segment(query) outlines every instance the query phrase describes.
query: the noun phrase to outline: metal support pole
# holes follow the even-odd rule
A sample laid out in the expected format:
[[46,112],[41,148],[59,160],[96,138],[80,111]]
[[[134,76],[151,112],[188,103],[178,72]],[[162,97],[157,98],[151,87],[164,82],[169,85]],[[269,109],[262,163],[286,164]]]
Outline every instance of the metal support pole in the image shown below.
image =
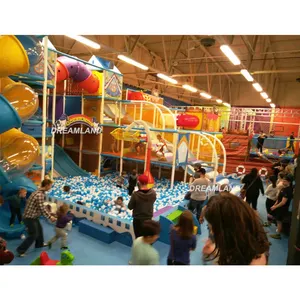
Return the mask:
[[[120,151],[120,175],[122,174],[123,168],[123,161],[124,145],[124,140],[120,140],[122,141],[117,141],[121,143],[120,148],[121,148]],[[119,116],[118,125],[121,126],[121,116],[122,106],[122,102],[119,102]]]
[[[83,136],[81,133],[80,137],[79,152],[79,166],[81,169],[82,165],[82,157],[83,141]],[[81,100],[81,114],[84,115],[84,96],[82,91]],[[80,125],[81,129],[82,132],[83,129],[83,125]]]
[[[55,68],[54,83],[53,95],[52,100],[52,126],[54,126],[56,117],[56,86],[57,72],[57,68]],[[55,134],[53,131],[51,141],[51,180],[53,180],[54,166],[54,158],[55,140]],[[57,58],[57,57],[56,53],[55,56],[55,62]]]
[[[102,84],[102,95],[101,102],[100,106],[101,106],[99,113],[99,120],[100,124],[102,124],[104,123],[103,118],[104,120],[104,105],[105,99],[104,94],[105,96],[104,79],[103,81]],[[98,177],[102,176],[101,175],[101,156],[102,152],[103,134],[103,129],[99,136],[99,145],[98,149],[99,149],[98,153],[99,157],[98,164]],[[105,71],[103,71],[103,79],[106,77],[105,76]]]
[[173,159],[172,163],[171,180],[171,184],[170,188],[173,189],[174,185],[175,174],[176,168],[176,163],[177,149],[178,135],[177,133],[173,133]]
[[184,176],[184,180],[185,184],[187,181],[187,177],[188,171],[187,173],[188,168],[187,164],[185,167]]
[[[64,81],[64,85],[63,100],[63,114],[65,114],[65,110],[66,98],[66,92],[67,84],[67,80]],[[65,142],[65,136],[63,132],[62,134],[62,148],[64,148]]]
[[161,166],[159,166],[158,175],[158,179],[161,179]]
[[201,136],[198,136],[198,141],[197,150],[196,159],[199,160],[200,160],[200,156],[199,158],[200,154],[201,142]]
[[43,123],[42,128],[42,169],[41,180],[44,180],[45,176],[45,166],[46,138],[47,117],[47,98],[48,70],[48,37],[47,35],[44,39],[44,72],[43,93],[43,104],[42,119]]

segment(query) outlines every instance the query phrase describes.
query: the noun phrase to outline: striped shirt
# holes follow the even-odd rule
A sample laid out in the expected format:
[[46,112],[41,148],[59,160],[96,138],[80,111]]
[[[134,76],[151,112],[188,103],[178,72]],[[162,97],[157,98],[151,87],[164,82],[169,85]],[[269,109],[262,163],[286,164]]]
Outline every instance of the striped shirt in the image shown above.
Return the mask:
[[51,218],[51,217],[50,213],[46,210],[46,208],[44,204],[45,200],[45,191],[41,189],[39,189],[31,194],[27,201],[26,200],[26,205],[23,217],[25,219],[36,219],[43,215],[44,216],[49,219]]

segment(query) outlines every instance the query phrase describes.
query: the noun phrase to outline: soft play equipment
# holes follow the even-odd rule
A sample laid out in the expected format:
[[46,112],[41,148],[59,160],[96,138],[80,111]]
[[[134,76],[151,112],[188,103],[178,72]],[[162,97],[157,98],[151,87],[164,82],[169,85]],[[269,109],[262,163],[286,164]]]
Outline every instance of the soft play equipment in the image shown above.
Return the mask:
[[10,129],[0,135],[1,144],[0,145],[1,150],[0,171],[1,177],[0,182],[1,184],[8,183],[12,178],[24,173],[34,164],[39,155],[39,144],[35,139],[30,136],[23,133],[16,129]]
[[37,111],[39,104],[38,97],[36,93],[27,85],[22,83],[17,83],[10,81],[13,83],[7,84],[4,88],[2,83],[2,94],[10,103],[14,108],[23,122],[31,117]]
[[26,189],[28,193],[30,193],[34,192],[37,188],[35,184],[27,177],[23,175],[19,176],[12,181],[2,186],[2,193],[4,197],[6,197],[10,196],[20,189],[22,188]]
[[37,37],[33,36],[23,35],[17,35],[16,37],[20,42],[25,50],[29,61],[30,66],[33,66],[37,64],[42,60],[43,56],[43,47],[40,41]]
[[70,58],[62,56],[57,59],[57,83],[66,80],[67,78],[71,78],[78,83],[78,86],[86,91],[91,94],[96,93],[101,85],[102,78],[102,74],[98,72],[89,70],[85,64]]
[[[10,227],[9,222],[10,218],[10,214],[9,203],[8,204],[6,200],[4,203],[1,207],[0,212],[0,236],[7,240],[10,239],[14,239],[21,238],[21,237],[25,232],[25,226],[21,224],[18,223],[17,218],[14,227]],[[4,196],[4,201],[5,199],[5,197]]]
[[3,77],[18,73],[25,73],[29,71],[30,63],[26,51],[17,37],[10,35],[5,36],[0,36],[0,77]]
[[189,128],[193,128],[197,127],[199,123],[199,119],[198,116],[187,114],[179,114],[177,117],[177,126],[187,127]]
[[61,257],[60,261],[51,259],[47,253],[48,252],[42,252],[39,257],[32,262],[31,265],[48,266],[68,265],[73,265],[73,262],[75,258],[73,254],[68,250],[64,250],[66,251],[61,252]]
[[17,128],[21,127],[21,120],[19,116],[13,107],[10,103],[5,97],[0,94],[0,121],[1,119],[0,128],[0,134],[12,128],[17,127]]
[[[38,98],[34,91],[28,86],[24,84],[15,82],[6,76],[28,72],[30,66],[34,65],[40,61],[40,57],[43,49],[40,43],[35,37],[21,36],[0,36],[0,77],[4,77],[0,79],[0,155],[0,184],[2,188],[2,195],[6,197],[17,192],[21,188],[25,188],[30,193],[36,190],[36,185],[22,174],[29,170],[39,156],[39,144],[34,138],[16,129],[21,127],[21,122],[30,118],[36,111],[38,107]],[[9,210],[6,203],[0,208],[1,218],[1,234],[7,237],[19,237],[24,231],[24,225],[17,225],[11,229],[9,226]]]
[[60,146],[56,145],[55,144],[54,153],[54,167],[55,171],[59,173],[60,175],[64,177],[71,176],[89,176],[89,173],[79,167],[68,155]]
[[[164,243],[169,245],[170,243],[170,229],[172,225],[176,225],[178,222],[180,216],[184,210],[186,210],[187,209],[180,205],[178,206],[168,210],[164,213],[159,216],[159,220],[161,228],[159,240],[160,241]],[[195,215],[193,215],[194,227],[194,234],[201,234],[201,228],[200,224]]]

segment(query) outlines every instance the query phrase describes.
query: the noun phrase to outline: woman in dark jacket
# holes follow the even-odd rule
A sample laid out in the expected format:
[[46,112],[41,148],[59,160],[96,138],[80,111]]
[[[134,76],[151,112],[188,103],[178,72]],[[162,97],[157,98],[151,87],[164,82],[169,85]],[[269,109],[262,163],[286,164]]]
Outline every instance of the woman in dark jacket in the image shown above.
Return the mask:
[[244,182],[244,188],[246,191],[246,202],[250,205],[251,205],[254,210],[257,210],[257,205],[258,199],[260,192],[264,195],[264,189],[262,181],[259,175],[258,176],[258,171],[256,168],[252,168],[250,173],[245,176],[242,181],[243,184]]

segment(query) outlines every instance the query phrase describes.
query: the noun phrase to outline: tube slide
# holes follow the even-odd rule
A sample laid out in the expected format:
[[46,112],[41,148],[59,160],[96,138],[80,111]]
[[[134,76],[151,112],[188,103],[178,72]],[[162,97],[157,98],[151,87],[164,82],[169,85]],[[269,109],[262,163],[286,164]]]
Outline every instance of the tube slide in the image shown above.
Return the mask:
[[1,140],[0,145],[1,152],[0,161],[0,174],[2,175],[0,181],[1,184],[8,183],[12,178],[16,178],[17,176],[24,173],[30,169],[30,168],[37,159],[39,155],[39,144],[35,139],[30,136],[23,133],[18,130],[13,128],[1,134],[0,139]]
[[83,89],[88,93],[93,94],[100,90],[101,90],[101,86],[102,74],[96,71],[92,71],[88,69],[86,65],[83,63],[67,57],[62,56],[57,59],[57,66],[56,64],[57,72],[57,83],[65,80],[68,78],[72,78],[76,82],[77,82],[79,87]]
[[[39,155],[39,144],[35,139],[27,135],[16,129],[21,127],[21,123],[30,118],[37,111],[39,103],[37,94],[28,86],[22,83],[17,83],[6,76],[28,73],[30,68],[39,63],[43,57],[43,48],[39,40],[33,36],[12,36],[0,36],[0,78],[0,115],[0,184],[2,188],[2,193],[5,198],[17,192],[21,188],[25,188],[30,193],[37,189],[32,181],[23,175],[35,162]],[[9,227],[9,214],[8,203],[5,203],[0,210],[0,233],[8,238],[19,237],[26,230],[24,225],[18,224],[12,228]]]
[[54,155],[54,167],[55,171],[59,173],[60,175],[64,177],[71,176],[89,176],[89,173],[79,167],[67,154],[60,146],[56,145],[55,144]]

